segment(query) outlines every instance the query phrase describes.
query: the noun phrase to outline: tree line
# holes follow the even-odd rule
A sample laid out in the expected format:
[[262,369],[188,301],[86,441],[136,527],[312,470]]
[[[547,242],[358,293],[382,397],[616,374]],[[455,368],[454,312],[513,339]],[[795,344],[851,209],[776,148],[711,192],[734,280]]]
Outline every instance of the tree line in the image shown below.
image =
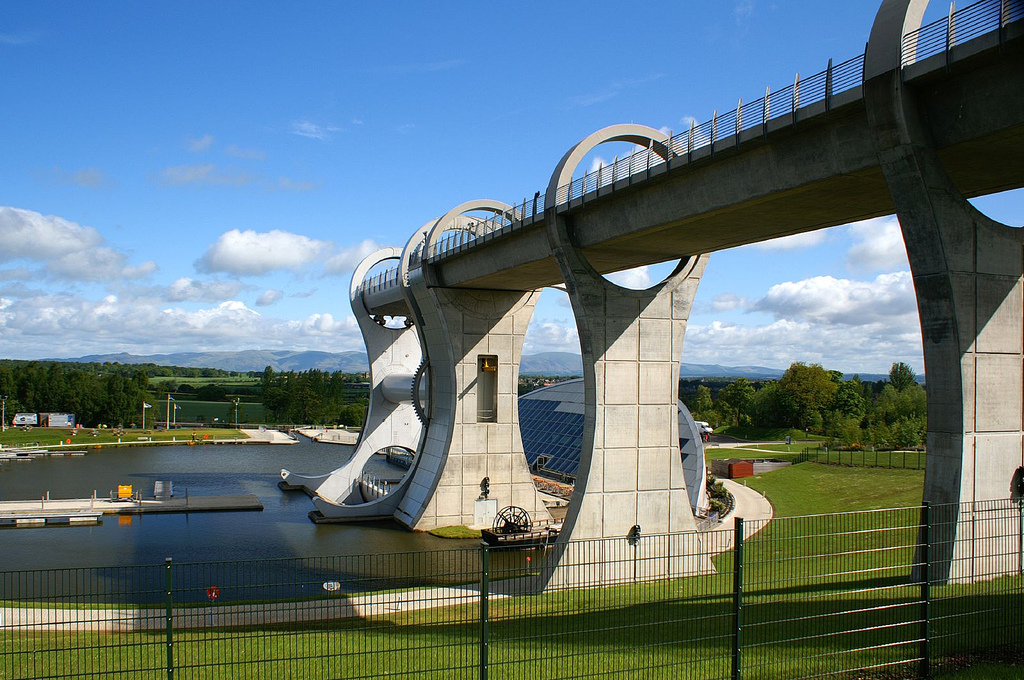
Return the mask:
[[794,362],[779,380],[753,382],[743,378],[736,379],[714,393],[707,385],[701,385],[687,402],[695,418],[719,425],[792,428],[827,437],[843,445],[882,448],[911,448],[923,445],[927,428],[925,389],[917,382],[915,372],[904,362],[893,363],[887,381],[861,381],[858,376],[844,381],[842,372],[826,370],[820,365]]
[[[54,412],[75,414],[77,423],[90,428],[100,425],[129,426],[143,422],[143,403],[150,403],[155,409],[145,416],[155,424],[158,420],[159,404],[168,393],[193,396],[204,401],[228,401],[228,390],[219,385],[190,386],[171,383],[150,383],[151,365],[136,366],[4,360],[0,364],[0,397],[5,397],[4,409],[8,424],[17,412],[41,413]],[[361,426],[364,419],[367,401],[364,374],[329,373],[319,370],[276,372],[269,365],[262,374],[257,391],[272,422]],[[220,372],[224,375],[208,377],[236,377],[236,373]],[[159,375],[193,376],[159,371]]]
[[127,425],[141,421],[143,404],[146,398],[152,399],[149,389],[149,377],[144,370],[103,372],[96,370],[85,370],[76,364],[68,365],[57,362],[16,362],[4,362],[0,367],[0,396],[6,397],[4,407],[8,421],[18,412],[58,412],[75,414],[77,423],[87,426],[106,424],[114,426]]
[[353,374],[340,371],[331,372],[315,369],[297,372],[293,371],[277,372],[268,365],[262,375],[259,391],[264,407],[269,415],[278,422],[313,424],[337,424],[357,427],[362,425],[368,400],[363,396],[367,393],[364,374]]

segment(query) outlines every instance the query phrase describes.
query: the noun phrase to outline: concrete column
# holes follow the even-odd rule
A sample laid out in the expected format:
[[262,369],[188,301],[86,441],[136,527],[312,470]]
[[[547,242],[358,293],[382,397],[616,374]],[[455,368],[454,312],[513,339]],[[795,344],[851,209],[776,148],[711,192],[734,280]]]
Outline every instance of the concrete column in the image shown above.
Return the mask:
[[646,534],[696,530],[686,487],[679,445],[677,400],[679,367],[686,324],[707,256],[694,257],[681,264],[666,281],[642,292],[622,288],[606,280],[592,268],[571,240],[571,218],[550,213],[546,218],[552,232],[554,254],[563,272],[577,323],[583,359],[585,402],[585,428],[575,491],[563,526],[563,535],[573,539],[624,537],[635,524]]
[[[410,254],[407,276],[416,322],[428,364],[429,402],[426,409],[426,436],[407,492],[394,516],[411,529],[426,530],[440,526],[476,524],[482,480],[489,478],[488,499],[495,510],[512,504],[526,509],[534,519],[550,519],[535,487],[522,447],[518,421],[517,386],[522,346],[538,295],[535,291],[463,290],[444,287],[425,261],[416,266],[417,254]],[[423,239],[419,253],[429,252],[430,246],[466,212],[473,210],[504,211],[510,206],[488,201],[475,201],[459,206],[418,237]]]
[[[355,269],[350,287],[350,303],[366,345],[370,368],[371,389],[365,421],[353,454],[346,464],[325,475],[301,475],[285,470],[281,470],[283,488],[301,488],[313,497],[316,506],[326,518],[358,518],[391,516],[403,485],[396,485],[391,492],[397,494],[388,501],[382,498],[368,504],[359,491],[359,480],[366,464],[376,452],[389,446],[399,446],[415,451],[419,445],[423,429],[412,405],[412,378],[423,357],[416,333],[411,325],[390,329],[380,324],[372,311],[365,307],[360,286],[365,276],[374,266],[399,257],[402,251],[398,248],[385,248],[366,257]],[[404,396],[394,387],[405,384]]]
[[1024,362],[1022,275],[1024,268],[1024,240],[1020,231],[999,223],[978,212],[954,187],[931,144],[926,121],[918,109],[914,90],[902,81],[899,59],[903,36],[918,28],[927,0],[885,0],[876,18],[866,56],[864,96],[882,170],[891,193],[901,226],[914,279],[921,323],[928,398],[927,462],[924,500],[936,505],[933,555],[937,577],[957,580],[999,575],[1005,569],[1016,569],[1016,557],[999,559],[985,528],[999,532],[1001,521],[993,521],[993,509],[974,502],[1010,499],[1013,473],[1022,463],[1022,397]]

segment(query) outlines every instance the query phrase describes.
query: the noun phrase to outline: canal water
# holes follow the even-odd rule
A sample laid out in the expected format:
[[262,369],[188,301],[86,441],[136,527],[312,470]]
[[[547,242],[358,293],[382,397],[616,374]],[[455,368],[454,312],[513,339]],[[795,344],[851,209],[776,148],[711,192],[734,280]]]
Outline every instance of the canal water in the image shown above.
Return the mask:
[[176,562],[249,561],[461,549],[473,547],[477,542],[443,540],[424,533],[407,531],[392,523],[339,524],[315,525],[306,516],[314,507],[304,492],[284,492],[277,487],[281,467],[303,473],[323,473],[335,469],[352,454],[352,446],[321,444],[301,438],[297,445],[234,445],[168,446],[91,450],[83,457],[40,457],[28,462],[11,462],[0,465],[0,500],[38,499],[48,492],[52,498],[88,498],[94,491],[103,498],[120,484],[131,484],[151,497],[155,481],[173,481],[175,496],[227,495],[254,494],[263,502],[264,511],[104,516],[101,525],[89,526],[0,529],[0,571],[78,567],[120,567],[134,565],[162,565],[168,556]]

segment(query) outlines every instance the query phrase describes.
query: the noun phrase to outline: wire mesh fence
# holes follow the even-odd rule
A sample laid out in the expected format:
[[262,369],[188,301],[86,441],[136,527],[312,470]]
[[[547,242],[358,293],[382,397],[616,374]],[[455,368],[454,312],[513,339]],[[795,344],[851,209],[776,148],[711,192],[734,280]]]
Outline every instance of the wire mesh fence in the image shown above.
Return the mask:
[[814,462],[820,464],[853,467],[924,470],[928,454],[922,450],[888,450],[859,448],[847,449],[823,446],[812,447],[805,447],[797,456],[795,462]]
[[150,565],[146,566],[0,572],[0,678],[446,678],[758,678],[844,676],[924,677],[932,662],[953,655],[1021,642],[1024,571],[1024,506],[1007,500],[731,523],[709,531],[646,536],[637,530],[622,538],[345,557]]

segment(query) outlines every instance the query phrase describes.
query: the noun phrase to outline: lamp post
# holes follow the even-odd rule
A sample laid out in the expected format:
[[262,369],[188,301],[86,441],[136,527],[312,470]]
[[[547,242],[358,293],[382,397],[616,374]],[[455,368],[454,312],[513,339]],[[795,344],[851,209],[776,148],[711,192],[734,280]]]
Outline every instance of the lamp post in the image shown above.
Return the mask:
[[239,399],[237,396],[233,401],[235,408],[235,426],[236,430],[239,429],[238,417],[238,413]]
[[7,396],[3,394],[0,398],[0,432],[6,432],[6,413],[5,411]]

